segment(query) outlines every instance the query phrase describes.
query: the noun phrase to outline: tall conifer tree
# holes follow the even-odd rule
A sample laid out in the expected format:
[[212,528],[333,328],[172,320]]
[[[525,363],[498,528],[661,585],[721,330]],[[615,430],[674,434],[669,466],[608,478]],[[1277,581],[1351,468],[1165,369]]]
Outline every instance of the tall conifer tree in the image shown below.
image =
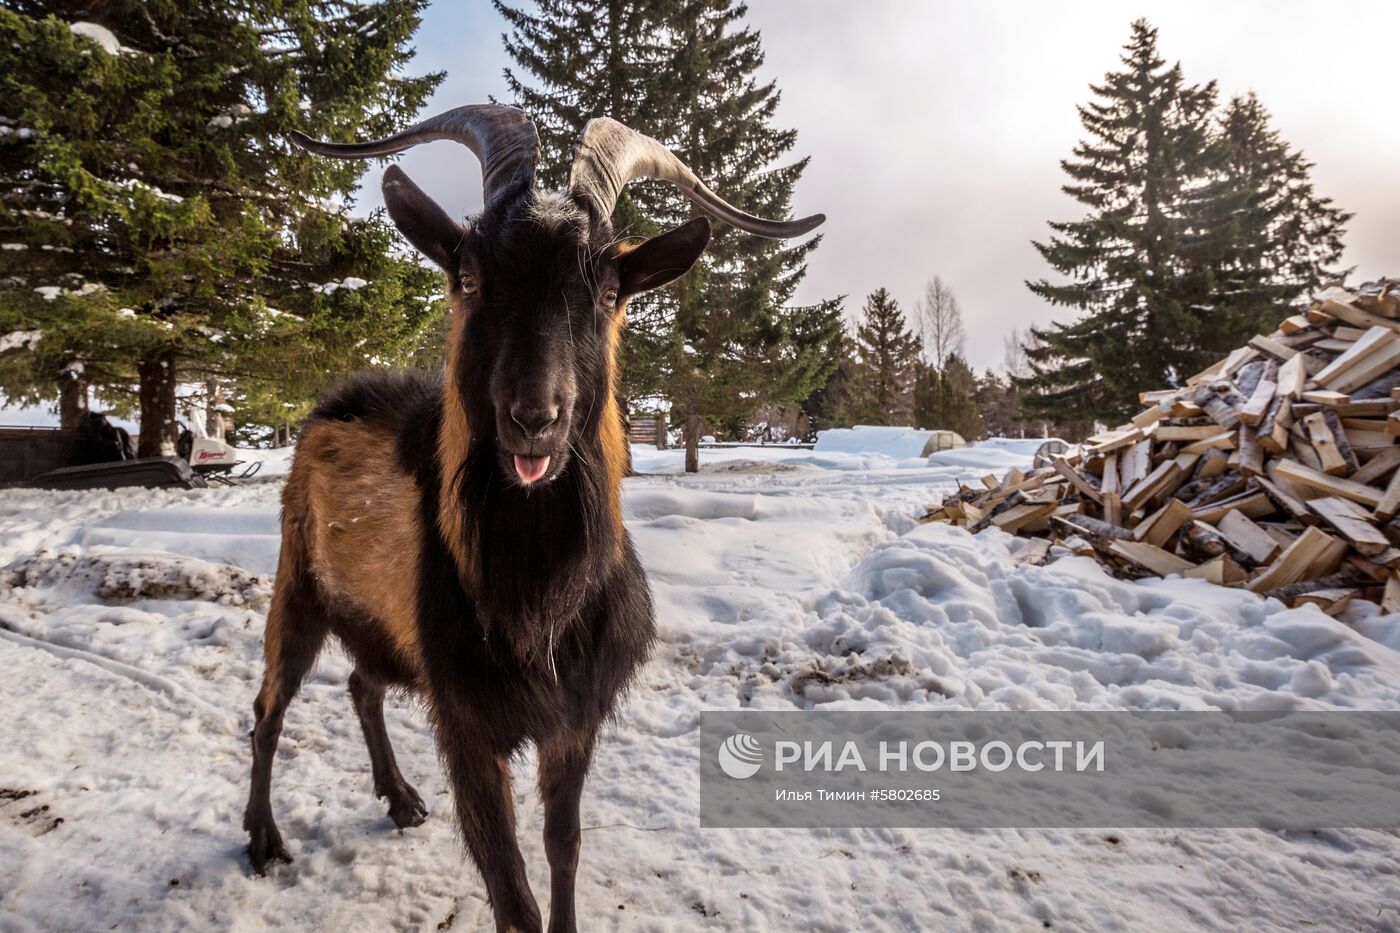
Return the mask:
[[[746,8],[733,0],[600,0],[578,4],[546,2],[529,11],[497,2],[512,28],[505,45],[520,70],[506,73],[517,103],[542,122],[542,145],[555,153],[559,168],[574,136],[590,116],[611,116],[663,142],[715,190],[744,210],[764,216],[786,216],[806,159],[784,163],[795,144],[797,133],[770,125],[780,97],[774,83],[760,84],[755,76],[764,59],[759,34],[743,25]],[[837,300],[806,309],[787,309],[819,237],[795,244],[760,239],[719,225],[705,257],[680,284],[645,296],[629,306],[629,329],[623,345],[622,393],[632,399],[656,397],[668,400],[687,440],[687,469],[696,469],[699,436],[705,426],[765,403],[798,402],[824,384],[835,362],[830,335],[841,314]],[[694,208],[669,185],[634,184],[614,213],[614,226],[625,235],[648,235],[692,217]]]
[[1316,194],[1309,176],[1313,165],[1280,138],[1260,100],[1252,94],[1232,99],[1218,118],[1218,139],[1223,154],[1203,202],[1207,209],[1202,221],[1204,228],[1223,242],[1212,270],[1212,327],[1205,332],[1201,350],[1213,360],[1260,334],[1269,334],[1288,313],[1287,304],[1337,275],[1330,267],[1341,259],[1344,227],[1351,216]]
[[327,379],[349,367],[405,358],[439,309],[435,275],[399,253],[397,237],[380,219],[354,220],[337,203],[352,191],[365,163],[314,159],[287,142],[289,129],[339,139],[390,133],[414,114],[441,76],[403,76],[424,0],[176,3],[16,0],[0,11],[0,217],[0,331],[16,328],[39,336],[0,360],[0,386],[10,398],[39,399],[56,393],[53,374],[76,371],[117,400],[139,384],[142,455],[156,454],[174,441],[176,383],[218,378],[267,417],[291,421]]
[[1311,165],[1279,139],[1260,104],[1251,97],[1238,99],[1217,115],[1215,84],[1187,85],[1178,64],[1168,67],[1157,51],[1157,31],[1140,19],[1122,58],[1124,68],[1092,88],[1097,99],[1079,110],[1088,137],[1062,165],[1072,182],[1063,188],[1090,211],[1083,220],[1050,224],[1056,236],[1036,248],[1066,282],[1030,281],[1030,289],[1053,304],[1080,310],[1078,320],[1033,331],[1039,345],[1027,350],[1031,373],[1016,379],[1027,411],[1057,421],[1116,421],[1135,410],[1138,391],[1175,385],[1259,331],[1267,334],[1288,313],[1285,302],[1322,282],[1339,255],[1346,215],[1313,193],[1308,177]]
[[846,419],[854,423],[881,425],[911,425],[914,413],[914,392],[922,350],[921,341],[911,330],[895,299],[882,286],[868,296],[863,309],[863,319],[858,325],[851,344],[852,364],[847,386]]
[[1085,312],[1077,322],[1035,331],[1045,344],[1029,353],[1034,374],[1025,382],[1034,394],[1027,402],[1034,409],[1073,411],[1076,415],[1113,420],[1123,415],[1140,389],[1172,384],[1194,362],[1201,315],[1210,291],[1199,266],[1180,263],[1182,251],[1193,248],[1187,217],[1197,210],[1195,181],[1204,177],[1217,153],[1210,144],[1215,85],[1186,85],[1179,64],[1168,67],[1157,53],[1157,31],[1139,19],[1122,59],[1125,67],[1092,88],[1098,99],[1078,109],[1090,139],[1075,145],[1074,158],[1061,163],[1071,180],[1063,189],[1091,211],[1084,220],[1050,224],[1056,235],[1047,243],[1035,243],[1042,256],[1070,281],[1059,285],[1044,280],[1028,283],[1033,292],[1052,303]]

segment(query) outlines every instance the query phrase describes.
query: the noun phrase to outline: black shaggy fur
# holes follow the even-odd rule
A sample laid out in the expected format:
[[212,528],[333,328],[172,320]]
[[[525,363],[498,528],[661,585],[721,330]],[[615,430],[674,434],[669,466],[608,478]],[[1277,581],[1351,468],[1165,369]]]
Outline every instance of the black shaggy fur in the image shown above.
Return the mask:
[[[423,802],[398,772],[381,713],[385,686],[401,685],[422,691],[428,705],[465,843],[487,886],[499,929],[539,930],[542,924],[515,838],[508,761],[528,741],[538,748],[545,845],[551,868],[550,930],[574,930],[573,892],[580,838],[579,800],[599,729],[647,654],[654,635],[653,609],[645,574],[615,511],[618,465],[608,460],[604,418],[618,418],[609,379],[612,330],[627,295],[670,282],[689,268],[708,242],[708,223],[696,220],[625,254],[615,246],[608,222],[524,189],[493,202],[470,230],[454,223],[395,168],[385,178],[386,204],[406,237],[447,271],[459,325],[454,369],[443,374],[377,373],[355,375],[323,399],[308,421],[356,421],[393,434],[398,467],[416,481],[420,550],[416,579],[417,671],[403,667],[378,621],[317,585],[301,529],[286,517],[275,599],[286,609],[277,678],[255,705],[253,788],[245,818],[254,869],[288,856],[274,823],[269,796],[271,765],[286,706],[329,633],[338,637],[357,664],[350,688],[371,755],[376,794],[388,798],[391,816],[400,827],[423,822]],[[448,379],[465,408],[470,440],[458,467],[438,453],[448,420]],[[463,520],[465,543],[444,540],[440,517],[444,487],[455,500],[444,504]],[[516,457],[550,457],[546,475],[528,484],[517,477]],[[454,554],[471,554],[475,572],[464,574]]]

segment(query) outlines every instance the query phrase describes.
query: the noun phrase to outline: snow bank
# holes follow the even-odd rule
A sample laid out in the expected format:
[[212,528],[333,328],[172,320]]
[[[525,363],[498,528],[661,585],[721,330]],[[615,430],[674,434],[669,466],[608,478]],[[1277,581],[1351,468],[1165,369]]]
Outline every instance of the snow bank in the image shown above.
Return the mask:
[[821,432],[816,439],[815,450],[820,453],[878,453],[896,459],[923,457],[941,448],[966,446],[966,442],[954,432],[917,429],[906,427],[870,426],[858,425],[853,428],[836,428]]
[[[601,743],[585,794],[578,902],[581,927],[672,930],[1151,929],[1374,929],[1400,896],[1400,851],[1391,832],[1122,831],[697,830],[698,717],[704,709],[1393,709],[1400,700],[1400,617],[1358,613],[1341,620],[1193,580],[1115,581],[1088,559],[1069,557],[1043,568],[1017,564],[1018,538],[915,523],[913,517],[954,485],[1028,453],[992,445],[967,450],[968,464],[902,468],[889,456],[757,448],[702,452],[707,470],[685,477],[668,468],[626,481],[624,515],[651,580],[662,638]],[[253,879],[242,854],[251,704],[260,683],[269,568],[275,555],[279,482],[206,490],[0,491],[0,749],[1,916],[20,929],[181,929],[489,929],[489,905],[478,875],[464,864],[446,788],[421,706],[397,696],[385,708],[400,767],[429,804],[427,824],[397,833],[374,795],[362,739],[345,688],[351,665],[337,648],[325,653],[289,710],[275,773],[273,803],[295,863]],[[512,761],[521,850],[542,908],[549,888],[532,752]],[[680,451],[651,451],[653,466],[677,463]]]

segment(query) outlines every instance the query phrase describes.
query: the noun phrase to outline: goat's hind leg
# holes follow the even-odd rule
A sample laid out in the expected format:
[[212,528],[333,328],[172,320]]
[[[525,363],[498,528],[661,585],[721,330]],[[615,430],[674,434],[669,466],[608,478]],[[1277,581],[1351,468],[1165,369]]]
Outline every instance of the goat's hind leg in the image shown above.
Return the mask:
[[357,667],[349,679],[349,689],[365,738],[371,761],[375,796],[387,800],[389,805],[388,815],[399,829],[421,825],[427,817],[426,807],[420,796],[401,774],[389,739],[383,713],[385,685],[367,675]]
[[249,834],[248,854],[253,870],[262,875],[274,861],[292,862],[276,825],[270,802],[271,772],[286,709],[318,655],[329,630],[329,618],[309,579],[281,573],[280,569],[264,637],[265,673],[254,707],[256,721],[252,735],[253,758],[250,794],[242,825]]

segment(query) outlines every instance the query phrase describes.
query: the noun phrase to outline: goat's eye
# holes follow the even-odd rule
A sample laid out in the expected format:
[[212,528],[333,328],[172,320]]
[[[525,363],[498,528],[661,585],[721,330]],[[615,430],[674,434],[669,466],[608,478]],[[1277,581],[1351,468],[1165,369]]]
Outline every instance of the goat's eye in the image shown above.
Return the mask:
[[619,299],[619,295],[617,289],[607,289],[603,295],[603,304],[608,308],[616,308]]
[[474,295],[479,291],[479,286],[475,276],[469,273],[464,273],[459,276],[459,284],[465,295]]

